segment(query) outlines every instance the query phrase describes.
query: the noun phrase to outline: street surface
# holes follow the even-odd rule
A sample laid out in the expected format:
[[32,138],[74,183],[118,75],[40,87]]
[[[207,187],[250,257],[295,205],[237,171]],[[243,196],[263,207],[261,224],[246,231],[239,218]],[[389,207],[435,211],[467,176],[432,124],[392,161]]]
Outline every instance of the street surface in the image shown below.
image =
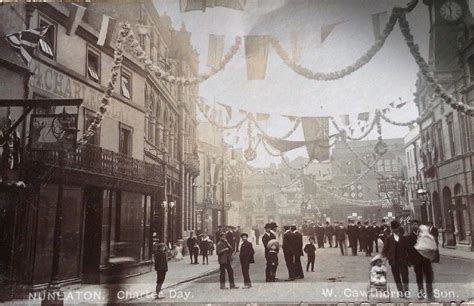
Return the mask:
[[[281,250],[279,256],[279,264],[277,272],[278,282],[272,283],[265,283],[265,262],[263,245],[255,246],[255,263],[250,266],[250,274],[253,284],[252,289],[243,289],[243,280],[237,253],[234,264],[234,273],[236,285],[241,287],[236,290],[220,290],[219,285],[219,272],[195,281],[171,288],[164,291],[164,299],[159,300],[160,303],[188,302],[195,303],[219,303],[230,302],[245,303],[268,302],[290,303],[343,302],[389,302],[388,297],[381,295],[375,299],[367,297],[366,291],[369,279],[369,258],[360,252],[357,256],[341,256],[338,248],[330,248],[318,249],[316,253],[315,272],[305,272],[305,278],[290,282],[283,281],[289,277]],[[472,300],[474,296],[474,265],[472,261],[461,259],[442,257],[440,263],[433,265],[435,279],[434,288],[437,302],[464,301]],[[410,289],[412,298],[408,300],[393,297],[389,300],[395,302],[419,302],[416,297],[416,286],[415,275],[412,268],[410,268]],[[389,285],[393,292],[396,288],[389,267],[387,265]],[[131,302],[154,302],[153,296],[149,295],[143,298]],[[306,257],[302,260],[304,271],[306,267]],[[307,236],[304,241],[306,245]],[[230,287],[227,281],[226,286]]]

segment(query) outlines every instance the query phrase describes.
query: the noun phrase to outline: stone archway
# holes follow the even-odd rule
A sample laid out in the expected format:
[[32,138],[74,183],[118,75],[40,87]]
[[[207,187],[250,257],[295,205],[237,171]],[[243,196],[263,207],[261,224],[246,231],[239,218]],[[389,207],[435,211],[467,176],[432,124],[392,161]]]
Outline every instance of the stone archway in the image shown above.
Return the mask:
[[453,213],[451,207],[451,195],[452,195],[451,191],[448,187],[444,187],[443,190],[443,207],[445,219],[446,242],[447,246],[455,246],[456,244],[456,238],[454,234],[455,230],[454,229],[454,222]]

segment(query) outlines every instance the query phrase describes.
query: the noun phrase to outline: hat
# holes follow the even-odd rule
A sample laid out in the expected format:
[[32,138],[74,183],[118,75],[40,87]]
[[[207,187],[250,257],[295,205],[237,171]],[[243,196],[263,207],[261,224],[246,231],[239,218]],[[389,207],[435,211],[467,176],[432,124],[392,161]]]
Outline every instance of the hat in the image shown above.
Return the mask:
[[248,238],[248,234],[246,233],[242,233],[240,236],[242,239],[244,236]]
[[271,229],[275,229],[279,226],[275,223],[277,222],[271,222],[270,224],[271,228],[270,226]]
[[297,229],[297,226],[293,224],[292,226],[291,224],[291,229],[293,230]]
[[276,245],[277,249],[279,246],[279,241],[275,239],[270,240],[267,244],[267,248],[269,249],[274,245]]
[[391,221],[390,225],[391,229],[396,229],[400,227],[400,223],[398,221],[394,220],[392,221]]
[[264,227],[266,229],[271,229],[271,227],[270,223],[266,223]]
[[290,226],[286,225],[284,225],[283,228],[285,231],[290,229]]
[[416,219],[411,219],[409,222],[409,224],[416,223],[420,224],[420,222]]
[[378,260],[383,260],[383,257],[379,254],[378,254],[371,259],[371,263],[372,263]]

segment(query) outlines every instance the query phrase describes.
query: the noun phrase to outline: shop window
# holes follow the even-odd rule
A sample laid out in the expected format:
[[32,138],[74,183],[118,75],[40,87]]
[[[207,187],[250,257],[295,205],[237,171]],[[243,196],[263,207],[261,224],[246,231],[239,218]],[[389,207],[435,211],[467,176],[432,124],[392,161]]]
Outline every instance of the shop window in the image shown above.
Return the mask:
[[[94,119],[95,115],[95,113],[88,109],[84,108],[84,125],[83,130],[85,131],[90,125]],[[94,135],[88,139],[88,143],[91,144],[99,146],[100,144],[100,138],[101,128],[99,127]]]
[[56,40],[56,26],[53,24],[40,17],[39,27],[48,27],[48,29],[46,33],[43,38],[39,40],[39,48],[43,54],[51,58],[54,58],[55,54]]
[[88,48],[87,53],[87,77],[95,82],[99,83],[100,81],[100,54]]
[[121,90],[121,94],[126,98],[131,99],[131,74],[128,73],[123,70],[122,69],[120,86]]
[[120,124],[119,129],[119,152],[125,155],[131,156],[132,154],[132,141],[133,129],[123,124]]

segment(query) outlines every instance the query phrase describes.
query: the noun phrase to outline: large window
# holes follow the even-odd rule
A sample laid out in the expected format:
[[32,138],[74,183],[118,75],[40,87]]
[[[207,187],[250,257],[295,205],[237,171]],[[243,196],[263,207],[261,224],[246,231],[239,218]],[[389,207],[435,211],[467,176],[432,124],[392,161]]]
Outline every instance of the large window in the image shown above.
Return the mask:
[[87,77],[95,82],[100,83],[100,53],[98,52],[93,51],[92,49],[88,48],[87,51]]
[[123,154],[131,156],[132,154],[132,140],[133,130],[132,128],[121,123],[120,122],[119,129],[119,152]]
[[120,87],[121,91],[121,95],[128,99],[131,99],[132,95],[132,87],[131,80],[132,82],[131,74],[123,70],[122,70],[121,74]]
[[48,27],[48,29],[45,35],[42,39],[39,40],[39,48],[43,54],[50,58],[54,58],[55,56],[56,44],[56,26],[51,22],[42,17],[40,17],[39,22],[39,26],[42,27]]

